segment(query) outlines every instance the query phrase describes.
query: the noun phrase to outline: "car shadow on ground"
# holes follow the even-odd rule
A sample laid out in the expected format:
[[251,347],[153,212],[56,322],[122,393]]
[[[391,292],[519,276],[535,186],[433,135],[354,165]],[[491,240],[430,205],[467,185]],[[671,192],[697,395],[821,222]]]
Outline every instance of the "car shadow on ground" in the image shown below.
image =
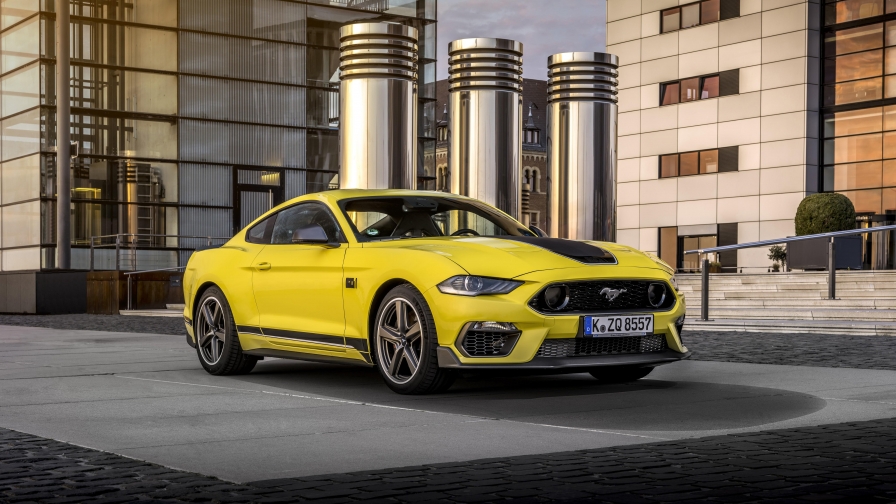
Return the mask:
[[745,428],[799,417],[821,410],[827,402],[812,395],[771,388],[689,381],[677,381],[646,378],[636,382],[623,384],[603,384],[586,373],[558,375],[512,376],[490,374],[466,375],[459,378],[448,392],[436,395],[420,396],[398,396],[387,387],[375,369],[274,359],[261,362],[252,373],[234,379],[256,384],[344,399],[448,413],[592,429],[619,429],[633,431],[670,431],[715,430]]

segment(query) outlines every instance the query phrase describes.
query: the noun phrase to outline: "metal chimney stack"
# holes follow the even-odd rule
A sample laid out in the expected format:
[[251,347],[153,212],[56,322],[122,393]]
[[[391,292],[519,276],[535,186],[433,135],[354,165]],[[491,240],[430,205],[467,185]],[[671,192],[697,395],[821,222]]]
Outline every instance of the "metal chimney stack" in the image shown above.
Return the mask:
[[618,57],[612,54],[584,52],[570,52],[551,55],[548,59],[548,198],[548,233],[555,237],[583,240],[616,241],[616,232],[617,96],[618,74]]
[[416,28],[388,23],[360,23],[340,27],[340,124],[339,128],[340,148],[340,188],[401,189],[417,189],[416,131],[417,109],[417,48],[418,32]]
[[449,45],[449,134],[450,138],[449,165],[451,180],[451,192],[482,200],[518,219],[521,215],[521,174],[520,163],[522,148],[522,68],[523,44],[514,40],[485,38],[453,40]]

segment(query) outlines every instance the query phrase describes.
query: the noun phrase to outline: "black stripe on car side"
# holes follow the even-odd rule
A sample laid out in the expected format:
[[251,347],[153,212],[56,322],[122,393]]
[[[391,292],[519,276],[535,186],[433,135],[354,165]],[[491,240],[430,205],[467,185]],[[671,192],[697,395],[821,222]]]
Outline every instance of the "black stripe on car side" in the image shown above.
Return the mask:
[[360,352],[369,352],[368,346],[368,342],[366,339],[354,338],[345,338],[345,344],[350,347],[354,348]]
[[187,317],[184,317],[184,320],[185,324],[192,327],[192,320]]
[[345,338],[336,336],[322,335],[318,334],[267,328],[261,328],[262,334],[266,336],[288,339],[299,340],[317,343],[339,346],[345,346]]
[[254,334],[263,335],[261,328],[256,326],[245,326],[237,325],[237,331],[240,333],[249,333]]

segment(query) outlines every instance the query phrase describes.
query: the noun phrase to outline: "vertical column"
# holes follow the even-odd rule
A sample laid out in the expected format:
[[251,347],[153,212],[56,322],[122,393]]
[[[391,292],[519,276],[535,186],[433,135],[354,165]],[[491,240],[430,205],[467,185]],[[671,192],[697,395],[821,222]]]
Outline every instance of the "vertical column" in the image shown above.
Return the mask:
[[617,56],[603,53],[572,52],[552,55],[548,59],[548,135],[547,139],[548,161],[548,233],[555,237],[583,240],[616,241],[616,172],[618,60]]
[[412,27],[383,23],[361,23],[340,27],[340,184],[341,188],[384,189],[390,188],[416,189],[417,166],[416,149],[417,91],[416,87],[418,31]]
[[449,164],[451,192],[475,198],[490,204],[518,219],[521,215],[521,176],[520,162],[522,150],[522,43],[505,39],[473,38],[453,41],[449,45]]
[[68,0],[56,0],[57,21],[56,26],[57,81],[56,85],[57,119],[57,147],[56,168],[57,190],[57,214],[56,218],[57,232],[57,249],[56,268],[61,269],[71,269],[71,205],[70,108],[70,17]]

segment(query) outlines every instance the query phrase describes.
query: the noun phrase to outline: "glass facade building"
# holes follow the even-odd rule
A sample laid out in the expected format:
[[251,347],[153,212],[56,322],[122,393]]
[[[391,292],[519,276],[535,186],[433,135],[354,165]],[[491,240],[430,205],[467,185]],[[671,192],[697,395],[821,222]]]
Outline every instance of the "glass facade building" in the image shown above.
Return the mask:
[[[87,269],[91,236],[122,234],[145,235],[138,240],[140,269],[181,265],[192,249],[204,241],[146,236],[163,235],[228,237],[271,206],[301,194],[338,187],[338,108],[339,26],[356,22],[395,22],[419,29],[418,131],[420,187],[435,186],[435,170],[431,165],[435,146],[435,44],[436,0],[71,0],[71,134],[81,153],[72,163],[72,267]],[[1,0],[0,5],[0,219],[0,267],[4,271],[51,269],[55,264],[56,216],[55,0]],[[96,253],[97,269],[115,267],[110,249]]]

